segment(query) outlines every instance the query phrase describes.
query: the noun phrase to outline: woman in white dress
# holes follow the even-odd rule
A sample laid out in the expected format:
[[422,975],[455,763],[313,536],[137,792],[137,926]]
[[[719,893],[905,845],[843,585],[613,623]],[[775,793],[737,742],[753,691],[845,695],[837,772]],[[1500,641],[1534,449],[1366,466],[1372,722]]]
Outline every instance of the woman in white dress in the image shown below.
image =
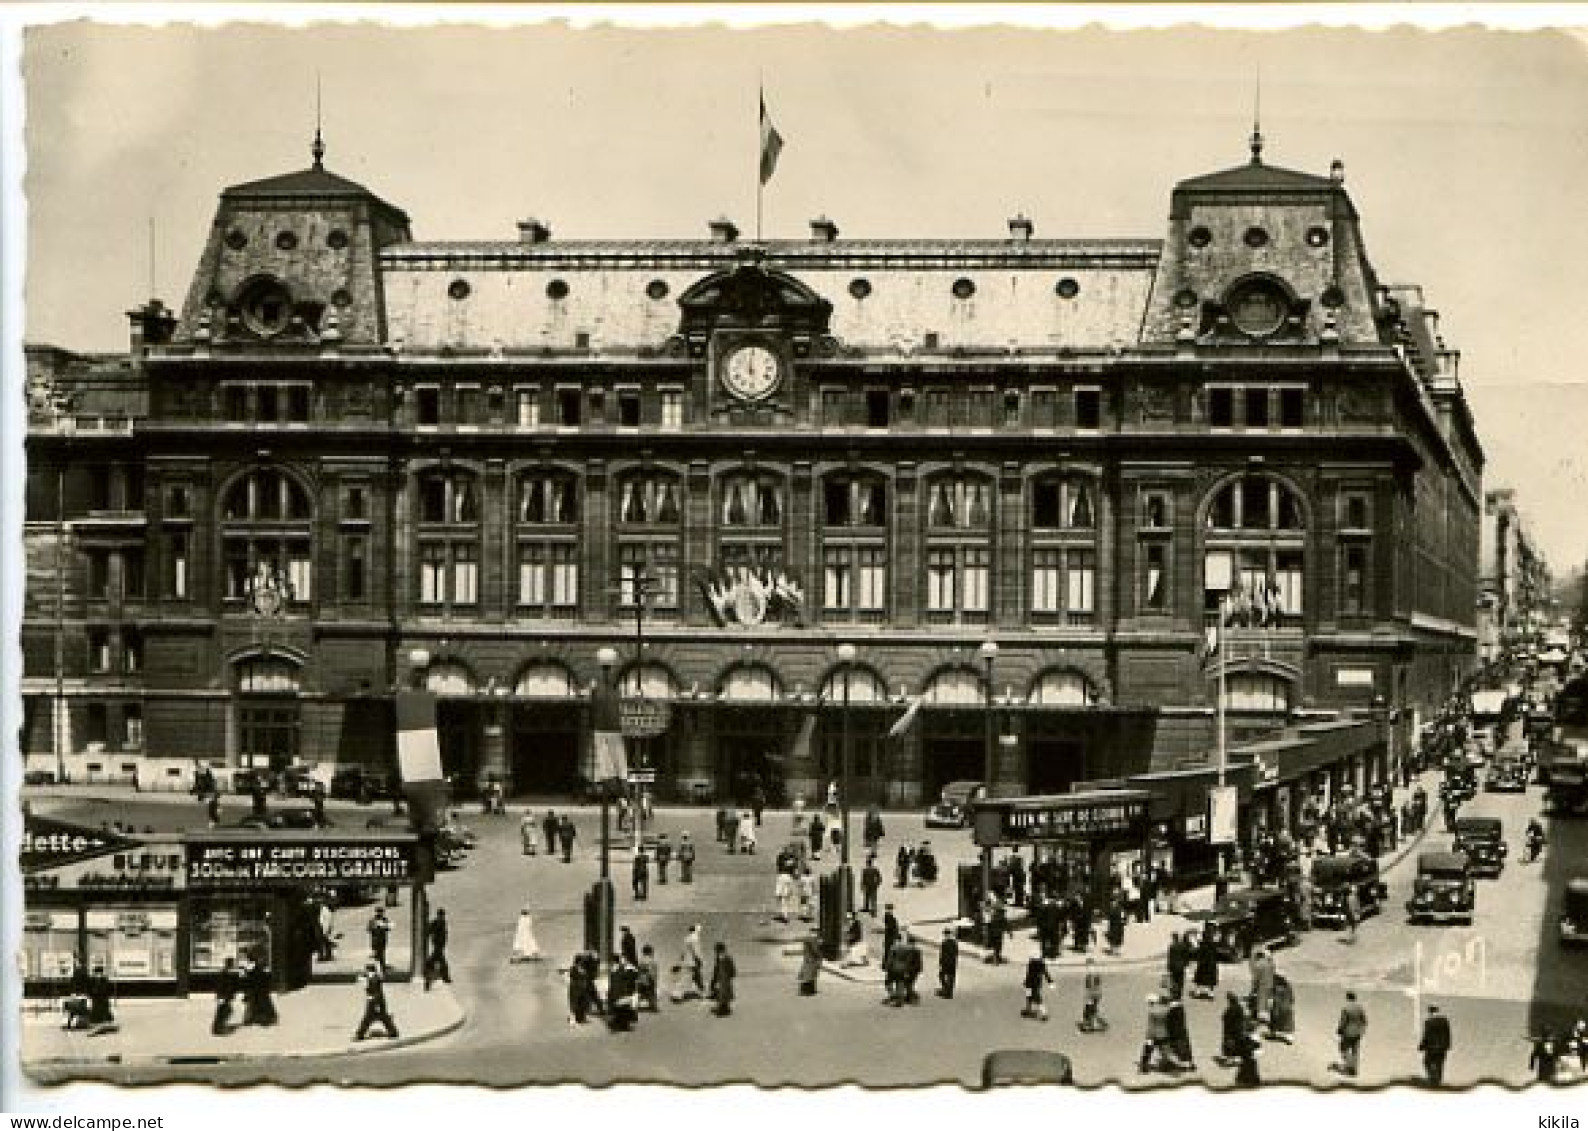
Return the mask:
[[510,962],[540,961],[542,956],[534,931],[532,915],[529,908],[525,907],[521,910],[515,931]]

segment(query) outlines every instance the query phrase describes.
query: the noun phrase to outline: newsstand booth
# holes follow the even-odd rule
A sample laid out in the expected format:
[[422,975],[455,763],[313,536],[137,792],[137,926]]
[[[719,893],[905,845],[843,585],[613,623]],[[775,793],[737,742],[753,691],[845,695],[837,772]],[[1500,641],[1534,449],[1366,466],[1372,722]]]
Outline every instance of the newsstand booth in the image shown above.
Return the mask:
[[[1132,789],[1103,789],[1057,795],[987,799],[973,801],[973,842],[984,851],[1002,848],[1044,848],[1058,851],[1071,862],[1085,861],[1096,901],[1106,897],[1116,854],[1150,854],[1150,792]],[[960,917],[975,919],[982,899],[980,869],[967,865],[960,869]]]
[[[1153,772],[1122,778],[1079,783],[1079,790],[1108,790],[1131,789],[1149,793],[1150,849],[1143,859],[1143,864],[1165,864],[1181,891],[1212,882],[1218,876],[1220,847],[1212,843],[1210,823],[1212,791],[1220,785],[1218,767],[1199,766],[1191,769]],[[1259,768],[1251,759],[1231,760],[1223,775],[1224,784],[1235,789],[1239,807],[1245,811],[1258,784]]]
[[[228,957],[240,962],[250,950],[267,955],[276,990],[296,989],[315,979],[353,977],[355,962],[316,966],[314,955],[316,907],[309,897],[329,889],[383,893],[408,888],[415,934],[422,931],[424,899],[416,835],[408,833],[268,832],[244,829],[200,833],[127,835],[29,815],[25,819],[20,860],[24,892],[21,963],[26,995],[55,998],[65,992],[77,957],[90,969],[102,965],[120,996],[180,995],[209,989]],[[410,944],[405,948],[411,956],[423,953],[420,945]]]

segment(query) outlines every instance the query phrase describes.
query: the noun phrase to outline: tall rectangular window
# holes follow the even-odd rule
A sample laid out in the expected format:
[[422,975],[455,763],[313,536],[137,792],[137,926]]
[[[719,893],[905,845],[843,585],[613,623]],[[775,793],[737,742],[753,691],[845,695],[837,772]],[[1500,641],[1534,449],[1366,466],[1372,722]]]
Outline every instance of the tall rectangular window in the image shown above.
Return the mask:
[[1101,427],[1101,391],[1097,389],[1082,388],[1074,390],[1075,426],[1079,429],[1097,429]]
[[1168,582],[1167,569],[1168,547],[1160,542],[1152,542],[1143,546],[1142,606],[1148,611],[1161,612],[1168,608]]
[[109,595],[109,552],[102,550],[91,550],[86,552],[87,564],[87,584],[89,597],[96,599],[106,599]]
[[144,660],[143,638],[136,629],[123,629],[121,636],[123,671],[127,674],[137,674],[143,670]]
[[97,673],[109,672],[111,667],[111,641],[109,629],[103,628],[90,628],[87,632],[87,641],[90,670]]
[[848,547],[826,547],[823,553],[824,576],[823,589],[823,608],[828,611],[848,611],[853,605],[853,550]]
[[426,543],[420,547],[420,603],[427,605],[439,605],[444,602],[446,594],[447,546],[443,543]]
[[864,612],[880,612],[886,608],[887,596],[887,558],[885,549],[878,547],[869,547],[858,550],[858,592],[857,607]]
[[288,579],[290,599],[295,603],[306,603],[312,600],[312,565],[310,543],[306,540],[288,542]]
[[1343,614],[1357,616],[1366,612],[1367,547],[1360,545],[1346,545],[1343,550],[1341,609]]
[[347,520],[359,521],[366,519],[366,493],[363,487],[351,487],[347,492],[344,516]]
[[970,612],[986,612],[989,608],[989,585],[991,550],[981,547],[967,547],[964,551],[964,564],[962,586],[962,610]]
[[188,594],[189,558],[189,544],[187,532],[180,532],[167,535],[168,560],[167,593],[171,598],[186,599]]
[[124,706],[123,711],[124,733],[124,746],[129,749],[140,749],[143,745],[143,718],[141,705],[136,703],[129,703]]
[[1280,415],[1280,426],[1284,428],[1302,428],[1305,423],[1305,390],[1297,387],[1288,387],[1279,389]]
[[571,609],[577,605],[579,597],[578,572],[578,546],[570,543],[557,543],[549,547],[548,557],[550,564],[550,603],[554,608]]
[[845,426],[848,422],[846,418],[847,400],[847,390],[839,388],[822,388],[821,393],[821,425],[826,428],[836,428]]
[[1061,582],[1062,574],[1060,550],[1035,550],[1033,554],[1031,604],[1033,613],[1056,613],[1060,610]]
[[456,420],[460,425],[476,426],[484,422],[484,407],[481,389],[475,386],[459,387],[456,393]]
[[871,389],[866,391],[867,426],[871,428],[887,428],[890,423],[890,395],[888,390]]
[[1031,392],[1031,424],[1033,428],[1051,430],[1058,426],[1058,395],[1053,389],[1038,389]]
[[558,423],[560,427],[578,427],[582,420],[582,397],[580,389],[557,389]]
[[969,424],[973,429],[991,429],[993,425],[993,391],[989,389],[979,389],[970,391]]
[[464,605],[475,605],[478,600],[478,562],[476,548],[470,543],[457,543],[452,546],[453,556],[453,586],[452,599],[455,604]]
[[518,389],[516,396],[517,410],[517,423],[520,428],[527,429],[539,428],[540,422],[539,389]]
[[279,400],[280,402],[279,390],[274,385],[261,385],[256,388],[257,406],[256,418],[260,422],[275,423],[280,417]]
[[926,427],[932,429],[947,429],[950,423],[950,394],[947,389],[939,388],[927,389],[925,400],[925,410],[923,422]]
[[930,612],[951,612],[956,608],[957,585],[955,553],[953,549],[934,549],[927,553],[927,607]]
[[419,426],[431,427],[439,425],[441,416],[441,404],[440,389],[433,387],[424,387],[416,389],[416,410],[417,422]]
[[1267,428],[1269,424],[1269,389],[1264,388],[1249,388],[1245,390],[1245,425],[1250,428]]
[[344,572],[344,595],[347,600],[357,602],[364,600],[366,592],[366,547],[364,538],[349,538],[347,542],[347,551]]
[[681,390],[669,389],[661,391],[661,427],[665,430],[675,431],[681,429],[683,424],[683,394]]
[[299,423],[307,422],[310,418],[310,387],[305,385],[295,385],[287,387],[287,418],[290,422]]
[[1066,588],[1066,610],[1073,614],[1089,614],[1094,611],[1095,581],[1095,553],[1087,549],[1070,549],[1065,552]]
[[222,387],[222,410],[225,421],[236,423],[242,423],[248,421],[247,386],[233,384]]
[[637,390],[620,390],[617,395],[618,409],[618,426],[626,428],[638,428],[641,422],[641,393]]
[[545,545],[522,545],[519,551],[519,572],[518,605],[538,608],[545,605],[548,591],[546,549]]
[[1019,392],[1010,390],[1005,392],[1003,396],[1003,411],[1002,422],[1004,428],[1019,428],[1021,421],[1021,400]]
[[1227,388],[1210,388],[1208,392],[1208,422],[1211,427],[1220,428],[1231,428],[1234,423],[1234,390]]
[[122,551],[122,590],[124,599],[139,600],[145,596],[145,555],[142,548],[130,547]]

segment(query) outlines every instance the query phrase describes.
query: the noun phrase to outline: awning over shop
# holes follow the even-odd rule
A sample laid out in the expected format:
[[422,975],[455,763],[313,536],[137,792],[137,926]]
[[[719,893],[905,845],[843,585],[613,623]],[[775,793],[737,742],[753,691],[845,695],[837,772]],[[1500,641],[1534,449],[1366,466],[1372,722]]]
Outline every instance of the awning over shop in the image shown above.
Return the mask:
[[1384,727],[1375,720],[1347,719],[1299,727],[1294,737],[1247,745],[1232,753],[1232,757],[1251,761],[1256,768],[1255,788],[1261,789],[1288,783],[1315,771],[1346,761],[1383,743],[1385,739]]
[[973,841],[979,847],[1118,839],[1138,839],[1145,835],[1149,822],[1148,810],[1153,795],[1142,789],[1103,789],[1068,794],[982,800],[974,803]]

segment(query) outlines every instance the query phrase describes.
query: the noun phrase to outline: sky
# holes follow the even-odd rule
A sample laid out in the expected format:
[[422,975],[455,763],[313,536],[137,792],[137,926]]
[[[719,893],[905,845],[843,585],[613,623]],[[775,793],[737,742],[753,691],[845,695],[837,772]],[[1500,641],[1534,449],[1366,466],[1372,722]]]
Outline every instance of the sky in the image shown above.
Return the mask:
[[1321,174],[1340,157],[1381,280],[1423,284],[1461,368],[1487,457],[1486,486],[1513,485],[1529,525],[1558,575],[1588,558],[1578,499],[1588,487],[1588,374],[1588,225],[1581,222],[1588,175],[1588,37],[1563,31],[1309,29],[1288,31],[859,28],[835,31],[798,12],[802,25],[779,28],[400,28],[363,24],[128,27],[73,23],[31,28],[24,39],[26,251],[25,338],[85,351],[126,348],[126,310],[153,294],[180,307],[222,187],[308,166],[319,79],[329,167],[407,210],[417,239],[515,238],[515,221],[535,215],[562,237],[701,237],[718,214],[754,226],[757,84],[787,145],[765,198],[767,237],[804,237],[809,219],[825,213],[850,237],[1001,236],[1016,210],[1033,217],[1038,237],[1162,237],[1175,181],[1244,162],[1258,94],[1269,163]]

